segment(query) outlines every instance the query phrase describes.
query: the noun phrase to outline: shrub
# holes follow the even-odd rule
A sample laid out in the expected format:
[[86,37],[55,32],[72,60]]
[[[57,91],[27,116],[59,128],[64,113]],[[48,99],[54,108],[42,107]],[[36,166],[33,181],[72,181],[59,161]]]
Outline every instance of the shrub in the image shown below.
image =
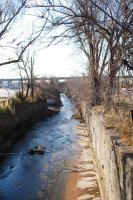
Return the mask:
[[15,94],[17,98],[21,100],[21,101],[25,101],[26,98],[20,90],[19,92],[15,92],[17,93]]
[[30,103],[31,103],[36,100],[34,99],[30,96],[28,96],[25,100],[25,102]]
[[0,109],[0,115],[4,115],[11,114],[13,113],[13,109],[9,106],[1,106]]
[[[12,100],[12,104],[14,103],[18,105],[20,105],[22,103],[21,99],[20,99],[16,97],[12,97],[11,100]],[[12,106],[13,106],[14,105],[12,105]]]

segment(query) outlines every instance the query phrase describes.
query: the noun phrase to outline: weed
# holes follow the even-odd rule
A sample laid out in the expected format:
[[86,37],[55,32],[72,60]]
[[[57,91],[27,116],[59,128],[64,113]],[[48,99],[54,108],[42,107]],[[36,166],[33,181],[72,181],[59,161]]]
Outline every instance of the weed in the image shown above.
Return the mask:
[[12,114],[13,113],[13,109],[9,106],[1,106],[0,109],[0,115],[1,115],[4,116],[2,115]]

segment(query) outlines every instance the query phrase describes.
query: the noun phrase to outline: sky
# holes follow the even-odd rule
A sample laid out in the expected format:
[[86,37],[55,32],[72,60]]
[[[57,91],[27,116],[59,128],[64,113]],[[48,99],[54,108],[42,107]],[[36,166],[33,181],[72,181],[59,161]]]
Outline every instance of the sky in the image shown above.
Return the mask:
[[[62,43],[57,44],[59,45],[52,45],[49,47],[36,52],[35,59],[34,71],[35,75],[39,77],[46,76],[68,76],[79,75],[83,72],[85,72],[85,62],[86,62],[85,58],[80,51],[76,51],[76,47],[75,49],[74,45],[66,45]],[[16,70],[13,70],[17,67],[13,65],[6,65],[0,67],[0,78],[14,78],[19,76]]]
[[42,73],[44,73],[44,75],[63,76],[69,76],[79,74],[83,72],[84,71],[84,67],[83,67],[85,63],[84,64],[83,56],[78,52],[75,53],[75,49],[73,48],[72,50],[72,46],[61,44],[63,43],[61,43],[57,45],[53,45],[47,49],[44,50],[38,53],[35,65],[36,65],[35,71],[37,75],[37,72]]
[[[41,77],[46,76],[68,76],[79,75],[83,72],[85,71],[86,63],[86,59],[82,52],[77,49],[75,45],[70,43],[67,45],[63,42],[58,43],[60,44],[54,45],[49,46],[51,47],[41,49],[41,50],[36,51],[35,58],[34,72],[35,76]],[[15,44],[11,42],[14,41],[14,38],[16,43],[19,43],[19,38],[21,40],[20,41],[24,41],[25,35],[31,34],[30,33],[32,29],[32,28],[38,25],[38,28],[41,23],[42,23],[42,19],[41,21],[37,18],[33,18],[33,20],[31,15],[25,15],[21,20],[21,18],[16,21],[15,20],[15,24],[10,31],[6,33],[6,36],[3,41],[1,40],[1,45],[5,46]],[[19,75],[15,69],[17,65],[6,65],[0,67],[0,79],[5,78],[18,78]],[[13,49],[5,48],[1,48],[0,55],[1,60],[3,60],[3,58],[6,62],[8,59],[13,57],[12,51]],[[30,10],[28,14],[33,14],[35,10]],[[65,31],[60,28],[58,30],[59,32]]]

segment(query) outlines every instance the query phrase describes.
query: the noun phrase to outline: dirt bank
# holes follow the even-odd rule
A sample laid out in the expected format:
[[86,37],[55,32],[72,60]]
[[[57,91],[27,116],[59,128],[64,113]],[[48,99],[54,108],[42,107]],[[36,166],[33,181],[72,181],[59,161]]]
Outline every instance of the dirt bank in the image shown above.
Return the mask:
[[78,125],[77,129],[78,135],[78,143],[81,149],[81,152],[77,160],[74,160],[71,167],[72,169],[68,174],[66,184],[64,190],[64,199],[62,200],[101,200],[99,187],[96,175],[96,171],[94,166],[93,159],[92,150],[91,150],[89,137],[88,137],[86,128],[84,123]]
[[52,107],[50,108],[49,108],[41,112],[29,119],[23,123],[22,124],[18,124],[12,131],[8,133],[6,137],[4,138],[3,139],[0,143],[0,154],[2,154],[2,156],[0,156],[0,160],[4,158],[3,155],[4,153],[8,153],[9,151],[14,145],[18,140],[22,139],[25,135],[26,129],[31,126],[36,122],[39,120],[44,120],[48,117],[52,117],[54,115],[59,112],[59,107],[58,109],[53,107]]

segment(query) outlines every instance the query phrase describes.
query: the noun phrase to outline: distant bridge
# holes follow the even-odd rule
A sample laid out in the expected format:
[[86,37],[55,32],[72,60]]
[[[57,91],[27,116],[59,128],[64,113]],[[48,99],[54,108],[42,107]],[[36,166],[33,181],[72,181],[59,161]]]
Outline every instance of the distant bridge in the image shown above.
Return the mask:
[[[23,82],[27,82],[28,80],[28,78],[23,78],[21,81],[21,78],[7,78],[3,79],[0,79],[0,87],[3,87],[3,84],[4,86],[6,81],[6,86],[10,88],[12,87],[14,82],[18,82],[18,83],[22,81],[23,79]],[[42,80],[46,80],[47,81],[52,80],[52,78],[58,80],[58,82],[66,82],[66,80],[70,79],[79,78],[75,76],[76,77],[48,77],[34,78],[34,81],[38,81],[38,82]]]
[[[53,78],[57,79],[58,81],[63,80],[65,81],[66,79],[75,78],[73,77],[44,77],[40,78],[34,78],[34,80],[51,80]],[[21,78],[9,78],[5,79],[0,79],[0,82],[17,82],[21,81]],[[23,81],[27,81],[29,79],[27,78],[23,78]]]

